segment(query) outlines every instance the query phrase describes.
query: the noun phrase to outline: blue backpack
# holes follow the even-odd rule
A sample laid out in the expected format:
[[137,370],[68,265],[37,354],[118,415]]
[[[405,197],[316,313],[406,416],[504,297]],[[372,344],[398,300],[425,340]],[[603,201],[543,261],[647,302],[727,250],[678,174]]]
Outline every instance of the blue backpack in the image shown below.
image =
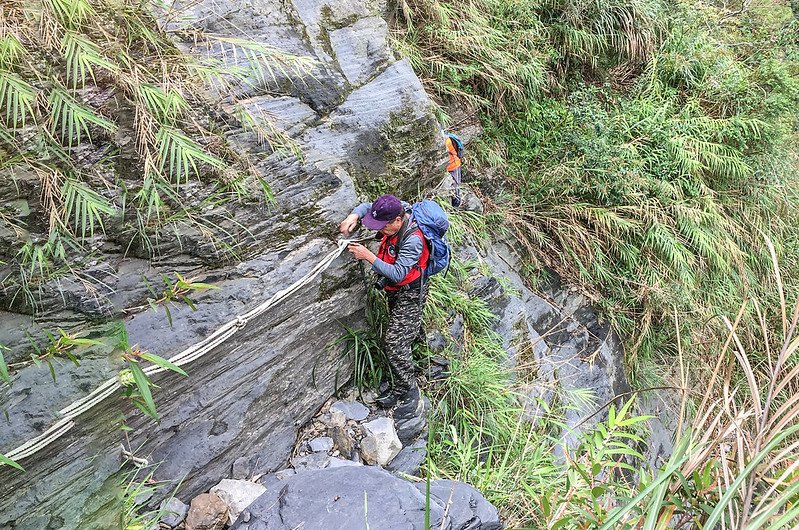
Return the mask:
[[435,274],[448,268],[451,257],[451,250],[445,236],[449,223],[446,213],[437,203],[431,200],[424,200],[412,206],[412,217],[427,241],[429,250],[429,257],[426,269],[423,273],[423,281]]
[[448,137],[452,140],[453,145],[455,148],[457,156],[462,159],[464,154],[465,149],[462,140],[452,133],[448,133]]

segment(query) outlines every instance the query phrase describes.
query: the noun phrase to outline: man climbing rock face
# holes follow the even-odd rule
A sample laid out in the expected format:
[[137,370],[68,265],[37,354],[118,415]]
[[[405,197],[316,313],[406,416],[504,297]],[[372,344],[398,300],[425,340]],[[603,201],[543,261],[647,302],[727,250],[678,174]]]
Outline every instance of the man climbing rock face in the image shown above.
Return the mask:
[[368,261],[379,279],[378,283],[386,292],[389,309],[389,320],[385,338],[385,349],[394,378],[394,385],[376,399],[379,405],[388,408],[400,402],[394,414],[415,410],[420,398],[420,392],[415,380],[411,352],[412,344],[420,332],[424,304],[427,296],[427,286],[421,279],[429,257],[429,250],[422,234],[410,216],[410,206],[393,195],[383,195],[374,202],[360,204],[340,225],[340,232],[346,236],[355,229],[359,221],[368,229],[378,231],[382,238],[377,255],[361,244],[354,243],[349,245],[348,249],[356,259]]

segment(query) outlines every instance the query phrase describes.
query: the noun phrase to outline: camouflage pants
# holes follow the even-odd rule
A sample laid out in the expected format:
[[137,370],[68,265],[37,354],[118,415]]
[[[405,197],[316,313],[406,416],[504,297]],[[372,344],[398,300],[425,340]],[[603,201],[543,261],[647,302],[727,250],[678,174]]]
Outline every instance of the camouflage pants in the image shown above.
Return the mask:
[[412,344],[419,336],[421,331],[423,310],[427,295],[427,285],[425,285],[420,295],[419,289],[413,289],[397,291],[386,291],[389,310],[389,319],[385,337],[385,350],[394,379],[394,387],[397,392],[403,392],[415,384],[414,369],[412,358]]

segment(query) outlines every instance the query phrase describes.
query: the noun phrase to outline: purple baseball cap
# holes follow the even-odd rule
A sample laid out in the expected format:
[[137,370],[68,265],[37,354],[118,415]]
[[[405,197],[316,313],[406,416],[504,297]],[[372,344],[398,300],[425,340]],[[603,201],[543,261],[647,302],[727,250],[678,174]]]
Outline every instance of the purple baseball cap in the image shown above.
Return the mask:
[[373,202],[369,211],[362,220],[362,224],[367,228],[373,230],[380,230],[403,213],[404,209],[401,202],[396,196],[386,194],[381,196]]

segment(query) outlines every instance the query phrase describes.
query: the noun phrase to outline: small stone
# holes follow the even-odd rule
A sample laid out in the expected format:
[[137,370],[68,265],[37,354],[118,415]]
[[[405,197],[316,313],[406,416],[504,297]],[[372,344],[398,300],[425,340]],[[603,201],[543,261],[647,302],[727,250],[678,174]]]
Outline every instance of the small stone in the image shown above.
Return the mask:
[[385,466],[401,451],[402,445],[397,435],[393,421],[389,418],[382,417],[362,425],[366,435],[361,444],[361,455],[368,464]]
[[319,437],[311,440],[310,439],[309,446],[312,452],[325,452],[329,451],[333,448],[334,442],[331,437]]
[[228,519],[228,508],[224,501],[217,494],[208,493],[199,495],[192,500],[186,519],[186,530],[221,530],[226,526]]
[[351,420],[360,421],[366,419],[369,413],[369,409],[364,405],[356,401],[338,401],[332,404],[330,410],[332,412],[340,411],[344,413],[347,419]]
[[211,488],[210,492],[220,497],[228,507],[230,522],[232,524],[243,510],[249,506],[253,501],[266,491],[265,487],[256,483],[243,480],[239,480],[223,479],[219,484]]
[[160,522],[165,524],[170,527],[174,527],[181,523],[186,517],[190,507],[175,497],[173,497],[168,500],[164,500],[160,505],[160,510],[164,515],[160,518]]
[[354,443],[350,434],[341,427],[332,427],[329,433],[334,443],[334,447],[343,455],[348,458],[351,456],[354,448]]
[[345,414],[341,411],[333,411],[330,416],[330,423],[327,425],[332,428],[335,427],[345,427],[347,419]]

